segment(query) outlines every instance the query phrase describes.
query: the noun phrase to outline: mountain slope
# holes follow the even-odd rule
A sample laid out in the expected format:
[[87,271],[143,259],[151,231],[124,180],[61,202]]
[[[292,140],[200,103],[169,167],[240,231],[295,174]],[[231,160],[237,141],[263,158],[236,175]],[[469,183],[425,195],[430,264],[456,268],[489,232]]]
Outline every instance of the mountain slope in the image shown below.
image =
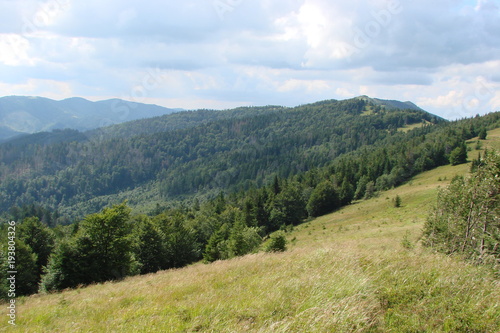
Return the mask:
[[[226,191],[231,192],[268,183],[275,175],[286,177],[317,167],[323,166],[342,154],[380,141],[397,134],[396,129],[406,124],[421,123],[443,123],[441,119],[425,112],[413,110],[382,110],[370,115],[365,115],[365,110],[373,106],[365,101],[353,99],[344,101],[325,101],[294,108],[283,108],[275,107],[228,110],[229,117],[207,122],[196,120],[193,127],[153,133],[165,123],[165,118],[139,122],[145,130],[152,132],[131,136],[133,132],[127,130],[125,135],[105,134],[95,136],[85,142],[66,142],[49,145],[27,144],[21,149],[11,143],[0,146],[0,179],[2,179],[0,205],[5,210],[11,206],[35,203],[56,208],[70,207],[77,216],[98,210],[122,193],[144,187],[140,192],[148,194],[137,202],[151,202],[152,195],[157,202],[181,197]],[[91,205],[77,209],[75,205]]]
[[134,103],[117,99],[96,102],[92,102],[81,98],[72,98],[59,101],[38,97],[9,96],[0,98],[0,126],[9,130],[0,134],[0,140],[4,140],[21,133],[27,134],[55,129],[63,129],[68,128],[80,130],[86,130],[137,119],[152,117],[175,112],[176,110],[153,105]]
[[109,139],[114,138],[124,138],[146,134],[153,134],[195,127],[207,124],[211,122],[227,119],[239,119],[252,117],[275,113],[279,111],[286,111],[288,108],[277,106],[265,106],[263,107],[241,107],[233,109],[220,111],[203,109],[199,110],[179,112],[152,118],[142,119],[104,127],[89,131],[85,133],[89,138]]
[[[438,332],[496,332],[500,330],[499,283],[490,271],[420,247],[418,240],[425,217],[437,194],[437,188],[456,175],[466,174],[469,165],[442,167],[420,174],[407,184],[383,193],[379,197],[357,203],[299,226],[287,235],[290,245],[288,252],[277,254],[256,254],[206,265],[199,263],[185,268],[128,278],[121,282],[106,283],[55,294],[39,295],[20,299],[17,304],[22,310],[14,330],[26,332],[53,331],[68,331],[77,332],[105,330],[175,332],[184,331],[249,332],[406,332],[415,331]],[[389,200],[398,195],[402,198],[402,208],[394,208]]]

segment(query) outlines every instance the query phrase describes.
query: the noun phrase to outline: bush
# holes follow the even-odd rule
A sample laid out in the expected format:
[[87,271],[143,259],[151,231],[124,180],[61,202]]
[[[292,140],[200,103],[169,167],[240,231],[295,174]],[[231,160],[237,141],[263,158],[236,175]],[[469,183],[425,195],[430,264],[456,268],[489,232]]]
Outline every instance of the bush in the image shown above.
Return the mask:
[[270,236],[270,240],[266,243],[265,247],[265,251],[268,252],[282,252],[286,251],[287,247],[287,241],[285,236],[283,232],[278,232]]

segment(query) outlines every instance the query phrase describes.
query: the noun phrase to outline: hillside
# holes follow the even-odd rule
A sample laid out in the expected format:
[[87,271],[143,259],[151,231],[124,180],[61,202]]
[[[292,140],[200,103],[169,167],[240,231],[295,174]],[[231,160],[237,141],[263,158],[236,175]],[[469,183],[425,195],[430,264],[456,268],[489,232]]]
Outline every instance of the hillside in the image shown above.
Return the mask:
[[[443,119],[419,110],[381,108],[363,100],[354,99],[342,101],[324,101],[292,108],[271,107],[253,108],[239,108],[235,110],[182,112],[171,115],[119,125],[86,133],[87,139],[67,130],[70,139],[64,140],[64,133],[40,134],[11,141],[0,146],[0,208],[6,211],[11,207],[35,204],[53,210],[58,209],[63,221],[69,221],[99,210],[106,205],[128,199],[135,206],[153,210],[155,203],[203,196],[214,197],[221,191],[231,193],[267,184],[276,176],[284,178],[326,165],[341,155],[361,148],[407,136],[396,131],[400,127],[417,124],[445,124]],[[433,131],[430,125],[422,130],[426,133]]]
[[179,110],[165,108],[160,106],[137,103],[116,99],[94,102],[89,101],[82,98],[71,98],[59,101],[38,97],[9,96],[0,98],[0,129],[1,127],[0,142],[20,134],[29,134],[42,131],[49,131],[53,129],[64,129],[87,130],[137,119],[154,117],[174,112]]
[[127,138],[145,134],[152,134],[191,128],[222,120],[236,119],[240,119],[265,115],[288,110],[289,108],[278,106],[265,106],[263,107],[242,107],[226,110],[208,110],[204,109],[189,111],[185,111],[152,118],[142,119],[114,125],[108,126],[85,132],[86,135],[91,139]]
[[[199,263],[182,269],[164,271],[149,275],[128,278],[120,282],[106,283],[50,295],[37,295],[18,300],[19,314],[15,330],[24,332],[57,331],[87,332],[92,331],[223,332],[494,332],[500,331],[500,283],[488,269],[470,265],[458,259],[438,254],[420,246],[418,242],[426,215],[436,198],[437,188],[445,186],[454,176],[468,173],[469,163],[456,166],[445,166],[421,173],[402,186],[382,193],[377,197],[357,202],[331,214],[323,216],[297,227],[287,235],[290,245],[289,251],[278,254],[259,253],[207,265]],[[483,147],[500,149],[500,129],[489,132]],[[390,201],[398,195],[402,198],[402,208],[394,208]],[[476,138],[472,138],[470,159],[474,157]]]

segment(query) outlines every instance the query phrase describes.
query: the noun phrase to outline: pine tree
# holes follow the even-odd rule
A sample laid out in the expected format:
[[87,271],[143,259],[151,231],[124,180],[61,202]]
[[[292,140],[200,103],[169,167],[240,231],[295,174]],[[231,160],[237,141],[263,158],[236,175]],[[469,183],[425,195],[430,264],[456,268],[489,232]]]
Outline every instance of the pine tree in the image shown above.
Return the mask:
[[280,180],[278,176],[275,176],[273,182],[272,188],[274,195],[280,194],[281,190]]
[[369,181],[369,178],[365,175],[363,175],[358,182],[356,190],[354,194],[354,199],[356,200],[363,199],[363,198],[365,195],[366,191],[366,187]]
[[462,143],[450,153],[449,161],[452,166],[462,164],[467,162],[467,148],[464,142]]
[[487,134],[486,128],[482,127],[480,131],[479,130],[478,138],[481,140],[486,140]]
[[212,262],[218,260],[227,258],[226,247],[224,243],[229,237],[230,232],[230,228],[228,224],[223,224],[221,228],[212,235],[209,240],[207,244],[203,253],[203,257],[206,262]]
[[92,283],[90,276],[85,274],[89,267],[85,267],[90,263],[84,261],[84,256],[77,249],[74,240],[65,240],[59,243],[50,257],[49,261],[41,280],[40,289],[41,292],[48,292],[60,290],[68,288],[73,288],[81,284]]
[[354,189],[352,185],[345,176],[344,178],[340,189],[339,197],[340,195],[340,205],[342,206],[349,205],[353,199],[354,197]]
[[397,194],[394,200],[394,207],[397,208],[401,207],[401,197],[398,195]]
[[371,198],[375,195],[376,191],[375,183],[373,181],[369,181],[366,185],[366,191],[365,189],[364,199],[366,200]]

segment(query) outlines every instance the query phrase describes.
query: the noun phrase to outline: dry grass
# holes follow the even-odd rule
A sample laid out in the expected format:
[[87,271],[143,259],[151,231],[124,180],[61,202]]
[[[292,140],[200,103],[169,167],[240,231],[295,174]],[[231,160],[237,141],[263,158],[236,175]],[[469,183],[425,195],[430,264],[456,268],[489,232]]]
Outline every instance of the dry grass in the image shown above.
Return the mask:
[[[434,253],[420,246],[418,242],[425,217],[435,200],[438,186],[444,186],[457,174],[465,174],[469,165],[446,166],[420,175],[401,187],[383,193],[377,198],[356,203],[334,213],[314,220],[298,227],[288,235],[289,251],[277,254],[256,254],[208,265],[196,264],[182,269],[167,271],[50,295],[38,295],[18,300],[18,317],[16,331],[29,332],[310,332],[500,332],[500,283],[487,268],[473,266],[457,259]],[[491,132],[484,144],[493,145],[500,141],[500,130]],[[398,194],[402,200],[402,208],[394,208],[391,201]]]

